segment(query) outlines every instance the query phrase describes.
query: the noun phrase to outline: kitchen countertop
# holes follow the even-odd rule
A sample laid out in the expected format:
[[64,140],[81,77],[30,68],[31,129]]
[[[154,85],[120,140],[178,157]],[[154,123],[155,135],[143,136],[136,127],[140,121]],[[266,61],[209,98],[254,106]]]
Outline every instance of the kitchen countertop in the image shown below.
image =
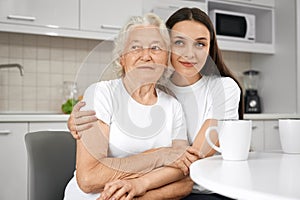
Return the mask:
[[69,116],[70,115],[65,114],[53,113],[0,113],[0,122],[65,122],[68,120]]
[[259,114],[244,114],[244,119],[255,120],[268,120],[285,119],[289,119],[287,118],[296,119],[300,119],[300,114],[292,113],[263,113]]
[[[1,113],[0,111],[0,122],[26,122],[33,121],[37,122],[48,121],[60,121],[64,122],[68,120],[69,116],[68,114],[54,113],[17,113],[5,112]],[[297,118],[300,119],[300,114],[291,114],[285,113],[287,114],[277,113],[264,113],[260,114],[246,114],[244,115],[244,119],[255,120],[274,120],[284,118],[284,119],[289,118],[293,118],[293,119]]]

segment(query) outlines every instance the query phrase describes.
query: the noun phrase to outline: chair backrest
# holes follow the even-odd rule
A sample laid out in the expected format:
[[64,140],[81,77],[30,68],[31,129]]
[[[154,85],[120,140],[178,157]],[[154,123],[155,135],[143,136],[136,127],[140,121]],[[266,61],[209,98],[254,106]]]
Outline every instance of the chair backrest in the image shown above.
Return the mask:
[[64,196],[64,191],[67,184],[73,175],[75,167],[76,149],[76,141],[72,137],[70,133],[66,131],[40,131],[36,132],[32,132],[25,135],[25,142],[27,150],[28,160],[28,200],[62,200]]

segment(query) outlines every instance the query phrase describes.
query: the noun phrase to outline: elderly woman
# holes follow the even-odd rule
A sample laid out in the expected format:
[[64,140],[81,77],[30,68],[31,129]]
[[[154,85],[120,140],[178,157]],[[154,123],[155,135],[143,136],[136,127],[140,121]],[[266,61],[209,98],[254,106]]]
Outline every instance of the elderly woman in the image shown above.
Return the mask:
[[[117,181],[113,185],[122,188],[123,184],[120,180],[136,181],[138,188],[127,190],[130,191],[121,197],[130,199],[143,194],[147,191],[184,178],[182,171],[176,167],[175,161],[180,157],[184,157],[184,153],[188,144],[187,140],[185,120],[181,105],[176,99],[157,88],[157,82],[162,76],[168,63],[169,35],[164,23],[156,15],[148,14],[143,17],[132,17],[120,32],[116,42],[114,55],[117,55],[116,63],[121,69],[121,78],[108,81],[103,81],[90,85],[83,95],[86,105],[82,110],[95,110],[97,119],[90,129],[79,132],[81,138],[77,140],[77,153],[76,170],[73,177],[68,184],[65,191],[65,199],[75,200],[80,199],[97,199],[100,195],[103,200],[111,194],[100,194],[108,182]],[[188,180],[186,187],[177,192],[179,197],[187,195],[191,190],[192,182]],[[114,198],[120,198],[117,193]]]

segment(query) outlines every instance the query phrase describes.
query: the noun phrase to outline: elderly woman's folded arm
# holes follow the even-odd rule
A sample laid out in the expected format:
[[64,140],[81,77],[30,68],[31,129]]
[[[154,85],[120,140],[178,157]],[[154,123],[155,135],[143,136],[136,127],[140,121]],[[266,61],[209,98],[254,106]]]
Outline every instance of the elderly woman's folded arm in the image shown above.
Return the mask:
[[146,174],[152,170],[169,164],[173,160],[175,161],[179,154],[184,152],[187,145],[187,141],[179,141],[181,145],[174,145],[175,147],[153,149],[142,153],[127,157],[121,158],[113,158],[107,157],[108,145],[109,126],[100,120],[92,125],[93,127],[83,132],[81,139],[77,140],[76,176],[78,184],[82,191],[89,193],[101,192],[104,188],[105,184],[113,180],[138,178]]

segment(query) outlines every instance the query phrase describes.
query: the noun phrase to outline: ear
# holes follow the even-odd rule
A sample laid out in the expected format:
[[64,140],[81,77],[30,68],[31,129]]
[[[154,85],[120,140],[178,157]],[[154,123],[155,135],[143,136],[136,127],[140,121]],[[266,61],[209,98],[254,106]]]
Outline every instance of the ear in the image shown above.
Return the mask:
[[121,66],[124,66],[125,62],[125,58],[124,55],[121,55],[120,58],[120,62]]

